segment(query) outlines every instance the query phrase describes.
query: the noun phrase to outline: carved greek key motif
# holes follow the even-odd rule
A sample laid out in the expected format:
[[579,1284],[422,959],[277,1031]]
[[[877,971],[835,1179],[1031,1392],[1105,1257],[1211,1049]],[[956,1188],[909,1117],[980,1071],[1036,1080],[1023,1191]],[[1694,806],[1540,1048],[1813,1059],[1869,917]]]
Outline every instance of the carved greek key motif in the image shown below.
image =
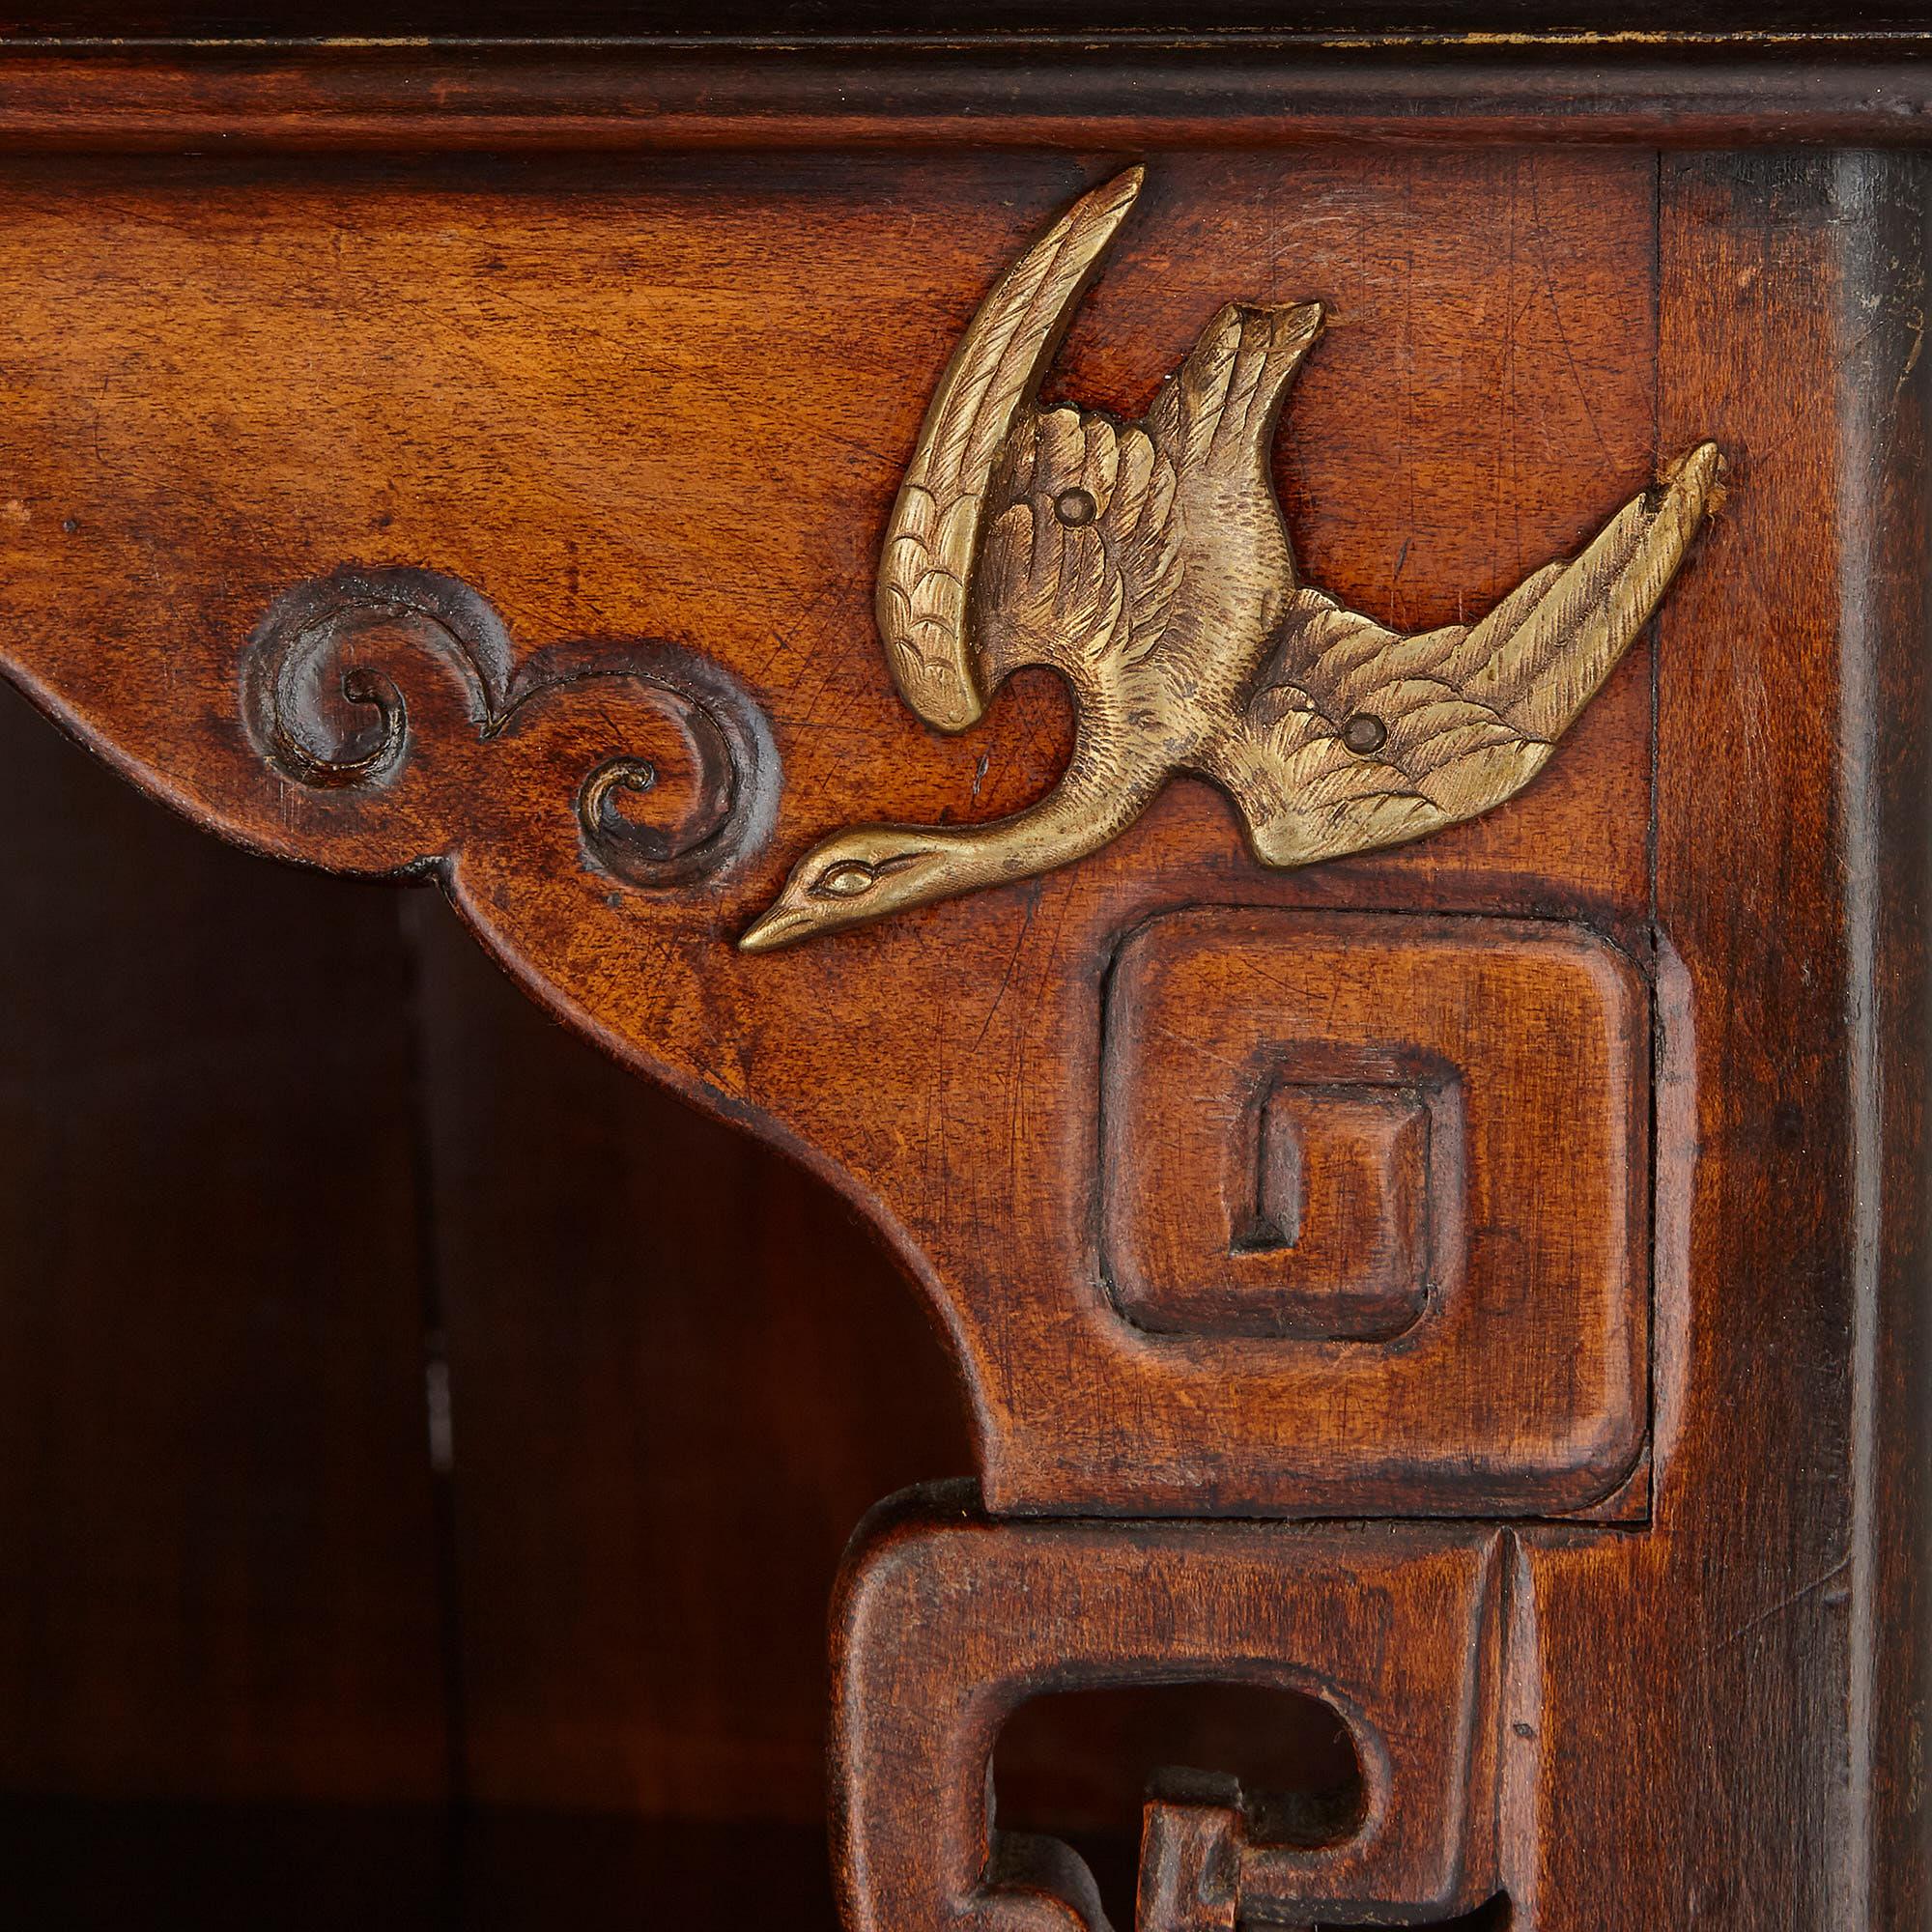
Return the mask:
[[1223,306],[1139,424],[1066,404],[1041,410],[1037,390],[1074,308],[1143,184],[1135,168],[1081,198],[1004,275],[981,303],[933,396],[881,550],[875,608],[889,667],[904,701],[937,730],[966,729],[1013,669],[1038,664],[1061,672],[1076,696],[1081,724],[1070,763],[1048,797],[1010,817],[978,827],[857,826],[821,840],[797,863],[779,899],[739,941],[755,952],[1069,864],[1101,849],[1135,821],[1178,772],[1209,779],[1232,796],[1260,864],[1288,868],[1410,840],[1493,809],[1527,785],[1650,617],[1721,484],[1717,445],[1700,443],[1615,515],[1575,559],[1537,570],[1480,621],[1405,637],[1300,582],[1273,484],[1269,453],[1284,396],[1324,322],[1319,302]]
[[[462,712],[479,745],[515,737],[537,713],[584,697],[608,706],[618,693],[643,697],[661,721],[651,751],[612,750],[593,762],[577,786],[574,809],[585,862],[634,887],[667,890],[722,871],[769,835],[778,793],[778,760],[768,723],[751,695],[722,667],[695,652],[662,640],[553,646],[517,664],[509,631],[491,602],[459,580],[421,568],[350,566],[300,583],[279,598],[255,630],[243,664],[244,717],[259,751],[287,777],[318,791],[370,792],[394,784],[417,753],[417,732],[402,681],[413,668],[454,680]],[[680,796],[665,811],[646,816],[642,802],[665,789],[663,766],[681,767]]]

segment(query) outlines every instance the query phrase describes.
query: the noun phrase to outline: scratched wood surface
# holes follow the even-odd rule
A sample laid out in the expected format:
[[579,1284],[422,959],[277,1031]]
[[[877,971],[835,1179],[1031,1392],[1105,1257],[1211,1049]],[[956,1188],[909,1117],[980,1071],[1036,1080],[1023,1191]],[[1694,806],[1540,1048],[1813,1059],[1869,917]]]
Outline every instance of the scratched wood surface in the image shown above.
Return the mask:
[[[1634,654],[1521,799],[1422,845],[1286,877],[1258,870],[1212,793],[1178,783],[1127,837],[1075,869],[764,959],[729,950],[800,848],[847,819],[982,817],[1035,796],[1066,755],[1067,711],[1043,680],[1009,691],[976,735],[946,742],[920,731],[892,696],[867,610],[873,547],[932,381],[984,285],[1054,209],[1114,163],[1018,154],[495,162],[271,161],[12,163],[0,259],[22,322],[0,355],[13,423],[0,604],[12,673],[153,791],[251,847],[368,874],[441,859],[459,906],[525,982],[630,1063],[807,1159],[885,1232],[954,1343],[995,1537],[1032,1534],[996,1513],[1293,1515],[1315,1506],[1276,1336],[1150,1335],[1112,1305],[1094,1248],[1102,990],[1122,934],[1183,906],[1414,912],[1589,924],[1643,967],[1657,1019],[1651,1454],[1597,1521],[1420,1531],[1479,1539],[1507,1583],[1493,1860],[1513,1923],[1574,1932],[1607,1922],[1880,1927],[1920,1917],[1917,1472],[1921,1457],[1922,731],[1918,173],[1873,157],[1335,150],[1164,155],[1049,384],[1131,416],[1223,298],[1320,297],[1337,319],[1292,403],[1276,473],[1304,567],[1349,604],[1409,626],[1452,620],[1577,543],[1671,450],[1710,435],[1733,455],[1733,497],[1665,608],[1657,654]],[[579,683],[484,747],[458,684],[433,667],[411,687],[418,753],[391,783],[324,788],[274,775],[242,722],[246,639],[276,596],[346,562],[460,576],[503,613],[517,651],[655,636],[725,666],[771,719],[782,778],[770,833],[716,875],[662,892],[595,871],[569,804],[587,768],[664,730],[635,689],[571,713]],[[858,1778],[885,1791],[877,1897],[852,1879],[846,1909],[918,1931],[952,1908],[893,1909],[932,1889],[914,1849],[967,1801],[881,1778],[906,1733],[883,1721]],[[1098,1642],[1097,1682],[1143,1664],[1153,1637],[1106,1646],[1109,1564],[1193,1529],[1088,1523],[1065,1576],[1067,1644]],[[878,1656],[915,1712],[963,1670],[906,1616]],[[1224,1673],[1258,1624],[1208,1591],[1182,1616],[1235,1619],[1165,1668]],[[556,1735],[539,1742],[565,1776],[639,1788],[639,1764]],[[1435,1754],[1401,1789],[1439,1837],[1468,1794]],[[455,1346],[491,1364],[498,1322],[548,1338],[555,1318],[500,1296]],[[1300,1529],[1270,1525],[1276,1569],[1248,1592],[1292,1621]],[[1361,1902],[1436,1922],[1468,1898],[1439,1886]],[[497,1452],[507,1469],[533,1389],[505,1374]],[[1377,1492],[1389,1515],[1444,1506],[1422,1476]],[[702,773],[669,745],[647,817]],[[476,1568],[542,1543],[536,1507]],[[1485,1497],[1486,1516],[1549,1514],[1526,1489]],[[1181,1887],[1143,1932],[1198,1923]]]
[[[885,677],[868,608],[874,543],[933,376],[988,279],[1081,178],[1059,160],[667,162],[644,182],[587,164],[467,170],[426,225],[420,196],[441,178],[391,167],[169,166],[103,198],[94,166],[21,172],[0,249],[27,307],[0,372],[21,426],[0,594],[20,673],[81,728],[105,733],[176,802],[262,848],[379,871],[461,844],[451,891],[493,947],[540,969],[552,1000],[683,1090],[800,1148],[907,1242],[961,1350],[992,1496],[1030,1507],[1331,1507],[1277,1465],[1296,1428],[1267,1357],[1233,1339],[1148,1340],[1113,1310],[1082,1237],[1094,1187],[1098,985],[1116,933],[1152,910],[1189,900],[1555,913],[1628,930],[1647,900],[1648,660],[1632,654],[1535,786],[1504,810],[1417,846],[1300,875],[1262,872],[1217,794],[1178,781],[1125,838],[1071,871],[764,959],[725,952],[804,842],[850,819],[991,816],[1039,793],[1065,755],[1065,709],[1037,682],[1004,695],[978,732],[942,743],[915,724]],[[1227,298],[1321,296],[1336,321],[1295,394],[1278,460],[1289,521],[1310,576],[1350,604],[1406,626],[1453,621],[1576,545],[1653,471],[1653,161],[1637,154],[1410,156],[1336,151],[1293,157],[1174,156],[1155,173],[1050,383],[1133,415]],[[773,836],[734,869],[676,893],[616,892],[582,867],[567,802],[598,757],[664,738],[642,703],[554,712],[480,752],[446,679],[412,680],[422,757],[388,787],[316,791],[275,777],[221,714],[250,632],[281,591],[342,563],[428,565],[489,596],[523,652],[566,640],[662,637],[728,667],[771,714],[783,777]]]
[[[1698,1161],[1660,1173],[1656,1529],[1580,1548],[1559,1534],[1534,1538],[1535,1615],[1547,1657],[1540,1729],[1555,1745],[1520,1841],[1533,1851],[1509,1883],[1550,1926],[1590,1922],[1580,1902],[1608,1840],[1649,1847],[1621,1866],[1620,1910],[1634,1921],[1904,1925],[1923,1922],[1916,1731],[1921,1677],[1923,1220],[1918,1149],[1925,1050],[1921,997],[1923,750],[1923,393],[1913,381],[1923,325],[1922,176],[1912,165],[1872,156],[1786,161],[1682,160],[1663,171],[1660,410],[1665,438],[1694,422],[1737,451],[1733,567],[1723,582],[1690,579],[1661,619],[1658,922],[1682,960],[1666,992],[1695,1044],[1662,1075],[1659,1113],[1694,1116]],[[1675,1793],[1679,1829],[1658,1831],[1658,1790]]]

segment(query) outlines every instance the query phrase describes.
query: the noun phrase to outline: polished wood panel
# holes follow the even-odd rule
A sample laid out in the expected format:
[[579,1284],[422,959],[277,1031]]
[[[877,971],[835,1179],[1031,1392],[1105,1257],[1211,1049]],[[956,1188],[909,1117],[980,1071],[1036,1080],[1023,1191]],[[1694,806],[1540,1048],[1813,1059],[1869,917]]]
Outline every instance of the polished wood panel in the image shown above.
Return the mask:
[[[332,886],[227,851],[132,796],[9,696],[0,714],[15,826],[5,952],[4,1142],[12,1151],[0,1219],[9,1264],[0,1534],[7,1586],[0,1607],[0,1787],[16,1792],[344,1802],[469,1800],[647,1815],[817,1821],[823,1816],[824,1608],[844,1540],[879,1493],[970,1465],[954,1381],[913,1292],[863,1223],[787,1162],[650,1090],[537,1013],[430,901]],[[424,1381],[426,1365],[446,1371],[447,1440],[433,1439]],[[445,1575],[434,1484],[449,1491],[457,1553]],[[84,1812],[61,1829],[113,1834],[123,1814]],[[221,1830],[205,1815],[199,1842],[213,1866]]]
[[434,1517],[426,1442],[406,957],[392,898],[259,865],[133,798],[9,696],[0,706],[0,782],[13,834],[1,862],[9,915],[0,932],[0,1788],[99,1794],[435,1801],[445,1793],[447,1765]]
[[[1918,171],[1875,157],[1730,158],[1670,162],[1664,176],[1660,408],[1666,436],[1693,421],[1739,451],[1724,578],[1691,579],[1660,624],[1659,931],[1675,953],[1662,999],[1688,1050],[1664,1063],[1658,1106],[1694,1133],[1697,1156],[1660,1175],[1655,1529],[1582,1547],[1558,1532],[1535,1536],[1533,1616],[1545,1650],[1540,1731],[1560,1742],[1524,1803],[1523,1861],[1509,1886],[1555,1932],[1598,1923],[1590,1890],[1612,1869],[1632,1919],[1888,1926],[1920,1923],[1924,1863],[1911,1789],[1921,1635],[1924,1282],[1918,1118],[1925,1068],[1918,909],[1923,906],[1923,388],[1917,378],[1923,261]],[[1659,1831],[1659,1792],[1672,1792],[1673,1829]]]
[[912,1289],[851,1209],[791,1164],[643,1085],[531,1008],[438,906],[423,900],[411,921],[418,941],[434,1248],[449,1361],[464,1789],[472,1801],[698,1819],[760,1818],[816,1825],[824,1815],[825,1611],[841,1548],[871,1501],[904,1484],[970,1469],[970,1446],[956,1382]]
[[[794,51],[816,42],[868,39],[885,47],[925,43],[999,44],[998,36],[1021,31],[1036,46],[1071,34],[1090,45],[1218,36],[1264,46],[1287,43],[1319,51],[1338,40],[1381,45],[1493,39],[1529,44],[1602,41],[1602,9],[1587,0],[1407,0],[1391,7],[1359,0],[1316,0],[1288,19],[1266,0],[1168,0],[1167,6],[1127,9],[1094,0],[660,0],[644,10],[626,0],[570,0],[543,9],[526,0],[488,0],[460,11],[448,0],[336,0],[301,9],[274,0],[145,0],[136,6],[99,0],[20,0],[5,15],[10,35],[80,39],[101,37],[126,44],[161,40],[306,42],[321,38],[584,37],[658,48],[680,38],[747,39],[756,47]],[[1851,25],[1821,0],[1765,0],[1745,29],[1713,0],[1667,7],[1662,0],[1636,0],[1622,24],[1655,44],[1691,46],[1712,37],[1749,46],[1774,46],[1785,36],[1816,45],[1907,36],[1918,17],[1898,0],[1878,0]]]
[[[1155,1345],[1117,1316],[1091,1254],[1102,978],[1122,928],[1178,903],[1401,906],[1585,916],[1617,936],[1647,904],[1648,665],[1633,652],[1576,726],[1548,775],[1502,810],[1416,845],[1293,874],[1262,874],[1209,789],[1177,782],[1123,838],[1068,871],[773,957],[722,957],[802,843],[843,821],[987,817],[1041,791],[1065,757],[1065,712],[1013,690],[974,735],[941,743],[916,725],[883,673],[868,609],[874,545],[937,369],[987,282],[1068,185],[1062,162],[975,157],[904,172],[866,159],[669,163],[648,180],[592,167],[466,178],[461,224],[423,228],[416,199],[436,179],[390,169],[165,173],[102,226],[90,170],[23,178],[4,257],[65,330],[59,355],[22,349],[23,490],[0,591],[22,674],[81,729],[110,732],[164,791],[261,847],[369,872],[446,862],[452,895],[496,950],[541,976],[556,1008],[700,1101],[806,1153],[898,1238],[961,1350],[999,1507],[1269,1511],[1302,1504],[1279,1454],[1300,1432],[1269,1359],[1226,1337]],[[1640,155],[1391,155],[1341,150],[1301,156],[1184,156],[1152,178],[1059,363],[1070,390],[1131,414],[1228,295],[1321,295],[1337,321],[1302,380],[1281,456],[1290,526],[1311,570],[1342,599],[1408,627],[1453,621],[1577,544],[1653,466],[1651,287],[1655,164]],[[355,675],[397,679],[415,704],[394,771],[293,763],[255,707],[289,592],[349,561],[386,571],[413,559],[485,592],[510,635],[427,633],[408,611],[354,639]],[[648,753],[665,777],[648,808],[682,825],[705,797],[664,688],[554,677],[554,665],[630,663],[656,639],[719,661],[732,719],[768,711],[776,757],[740,776],[736,809],[762,813],[781,771],[773,833],[675,892],[639,886],[583,841],[583,780],[620,754]],[[186,728],[143,669],[160,648],[199,689],[245,695],[237,713]],[[526,724],[477,733],[520,685],[512,660],[554,693]],[[201,342],[220,338],[219,409],[207,411]],[[167,453],[150,498],[106,484]],[[1541,460],[1564,445],[1591,450],[1587,468]],[[76,658],[64,645],[75,624],[101,643]],[[196,562],[158,527],[197,532]]]

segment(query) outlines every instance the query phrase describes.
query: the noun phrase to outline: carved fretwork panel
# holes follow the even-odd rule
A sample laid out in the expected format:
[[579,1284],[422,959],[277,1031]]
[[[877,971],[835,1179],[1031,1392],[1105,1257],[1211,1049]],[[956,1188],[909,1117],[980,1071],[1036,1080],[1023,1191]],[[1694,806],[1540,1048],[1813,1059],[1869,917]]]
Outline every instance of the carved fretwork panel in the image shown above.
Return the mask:
[[1296,1843],[1271,1823],[1267,1797],[1196,1776],[1164,1779],[1145,1811],[1139,1932],[1204,1932],[1237,1920],[1431,1922],[1485,1901],[1497,1889],[1508,1539],[1472,1529],[994,1522],[940,1493],[887,1506],[853,1549],[835,1615],[834,1837],[843,1902],[852,1932],[934,1932],[951,1924],[996,1932],[1053,1926],[1100,1932],[1090,1875],[1064,1844],[1001,1836],[987,1776],[1000,1725],[1029,1697],[1088,1686],[1207,1679],[1278,1685],[1322,1696],[1350,1725],[1367,1796],[1360,1821],[1325,1843]]
[[[1471,1515],[1595,1504],[1631,1473],[1647,1433],[1650,1000],[1636,966],[1608,943],[1572,925],[1368,915],[1187,911],[1149,923],[1128,939],[1109,980],[1100,1165],[1107,1274],[1125,1321],[1191,1344],[1199,1363],[1271,1374],[1293,1423],[1274,1450],[1284,1482],[1298,1474],[1306,1503],[1334,1511],[1458,1507]],[[1550,1185],[1549,1148],[1562,1149],[1562,1189]]]

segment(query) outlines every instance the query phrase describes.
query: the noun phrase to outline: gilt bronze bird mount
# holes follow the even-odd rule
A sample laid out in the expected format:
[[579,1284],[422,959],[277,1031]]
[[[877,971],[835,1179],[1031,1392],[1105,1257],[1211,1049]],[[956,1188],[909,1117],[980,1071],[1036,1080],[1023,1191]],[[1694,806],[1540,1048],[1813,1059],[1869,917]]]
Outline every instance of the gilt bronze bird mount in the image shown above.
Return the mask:
[[1014,668],[1044,664],[1065,678],[1078,707],[1074,751],[1055,789],[1031,808],[991,823],[947,827],[858,826],[826,837],[795,865],[778,899],[738,943],[758,952],[1079,861],[1124,832],[1178,772],[1206,776],[1233,797],[1260,863],[1285,868],[1412,839],[1502,804],[1530,781],[1649,618],[1720,485],[1719,451],[1702,443],[1615,515],[1577,557],[1538,570],[1478,622],[1402,636],[1300,582],[1270,475],[1273,433],[1287,386],[1322,327],[1319,303],[1224,306],[1137,425],[1069,406],[1040,409],[1037,389],[1089,279],[1143,184],[1138,167],[1083,196],[1009,268],[980,305],[938,384],[894,508],[877,573],[876,616],[896,688],[923,721],[948,733],[968,728]]

